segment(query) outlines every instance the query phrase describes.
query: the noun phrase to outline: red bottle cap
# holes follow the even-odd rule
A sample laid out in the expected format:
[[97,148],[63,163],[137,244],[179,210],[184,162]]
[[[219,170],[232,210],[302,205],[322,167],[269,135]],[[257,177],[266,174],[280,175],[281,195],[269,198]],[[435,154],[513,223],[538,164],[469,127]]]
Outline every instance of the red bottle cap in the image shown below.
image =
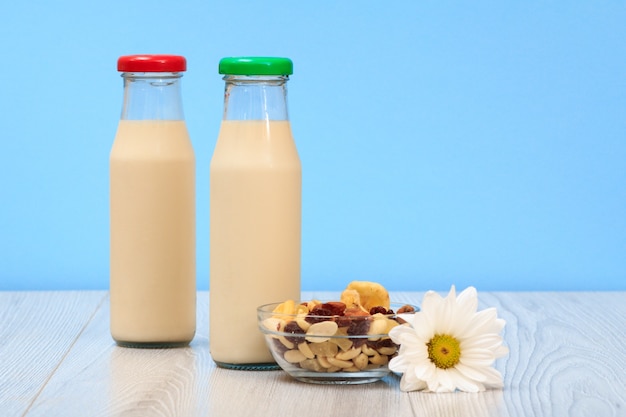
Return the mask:
[[186,60],[183,56],[175,55],[130,55],[128,56],[123,56],[118,59],[117,66],[118,71],[123,72],[179,72],[186,71]]

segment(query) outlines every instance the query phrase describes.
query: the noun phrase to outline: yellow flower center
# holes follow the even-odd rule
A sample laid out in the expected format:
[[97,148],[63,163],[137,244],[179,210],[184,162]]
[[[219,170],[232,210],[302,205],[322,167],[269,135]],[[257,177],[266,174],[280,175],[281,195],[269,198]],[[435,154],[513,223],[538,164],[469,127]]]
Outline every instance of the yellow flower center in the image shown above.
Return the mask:
[[459,361],[461,353],[459,340],[451,336],[443,334],[437,334],[427,343],[429,359],[440,369],[447,369],[455,366]]

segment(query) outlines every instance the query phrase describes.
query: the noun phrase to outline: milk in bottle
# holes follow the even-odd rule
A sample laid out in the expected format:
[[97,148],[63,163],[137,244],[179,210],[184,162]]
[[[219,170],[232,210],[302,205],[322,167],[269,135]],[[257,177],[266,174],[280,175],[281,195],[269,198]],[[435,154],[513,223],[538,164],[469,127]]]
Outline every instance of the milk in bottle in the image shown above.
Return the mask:
[[267,303],[300,298],[301,182],[301,164],[292,134],[287,112],[286,95],[286,83],[292,71],[292,61],[285,58],[239,57],[221,59],[219,68],[226,82],[223,120],[210,166],[210,321],[209,334],[210,353],[218,366],[236,369],[264,369],[277,367],[257,326],[256,307]]
[[183,117],[180,93],[180,78],[187,65],[184,57],[167,55],[122,56],[118,61],[118,68],[124,78],[124,106],[110,157],[110,327],[112,336],[119,345],[133,347],[165,347],[186,345],[194,338],[196,314],[195,245],[195,157]]

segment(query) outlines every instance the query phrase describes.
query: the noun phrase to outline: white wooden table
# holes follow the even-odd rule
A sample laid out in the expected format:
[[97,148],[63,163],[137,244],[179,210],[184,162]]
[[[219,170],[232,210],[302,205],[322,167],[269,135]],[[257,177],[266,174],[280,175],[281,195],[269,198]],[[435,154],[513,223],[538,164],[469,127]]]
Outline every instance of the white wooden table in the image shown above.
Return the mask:
[[[479,293],[480,308],[495,307],[507,322],[504,335],[511,354],[496,363],[505,376],[505,389],[476,394],[460,393],[448,394],[404,393],[399,390],[399,378],[392,375],[377,383],[353,386],[321,386],[297,382],[280,371],[250,372],[219,369],[212,363],[208,347],[208,292],[198,292],[198,328],[196,337],[189,347],[169,350],[139,350],[116,347],[110,337],[108,292],[0,292],[0,416],[296,416],[300,417],[361,416],[591,416],[595,417],[626,416],[626,292],[514,293]],[[393,300],[420,304],[423,294],[409,292],[392,293]],[[303,298],[336,298],[339,293],[305,292]]]

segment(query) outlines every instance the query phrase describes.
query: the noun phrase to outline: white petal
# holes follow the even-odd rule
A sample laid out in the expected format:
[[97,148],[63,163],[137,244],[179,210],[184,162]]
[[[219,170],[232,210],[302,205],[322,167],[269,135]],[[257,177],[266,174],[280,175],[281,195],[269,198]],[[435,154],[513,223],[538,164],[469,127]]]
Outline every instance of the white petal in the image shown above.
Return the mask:
[[400,313],[396,315],[411,325],[413,324],[413,321],[419,312],[417,313]]
[[408,369],[412,368],[412,364],[410,360],[407,360],[407,357],[404,355],[398,355],[391,359],[388,366],[391,371],[396,372],[405,373]]
[[409,342],[411,338],[417,338],[414,329],[408,326],[403,326],[399,325],[401,326],[396,326],[389,331],[389,335],[392,340],[396,343],[401,344],[399,343],[405,342],[405,343]]
[[[425,313],[420,316],[415,318],[413,324],[413,328],[418,337],[424,342],[429,341],[433,337],[435,333],[434,326],[430,319]],[[397,326],[393,329],[400,327],[401,326]]]
[[455,384],[448,370],[438,370],[437,375],[439,386],[433,391],[440,392],[452,392],[456,390]]
[[492,367],[467,367],[461,364],[457,364],[456,367],[459,371],[467,377],[490,388],[495,387],[499,388],[503,385],[501,373]]
[[494,352],[495,357],[498,358],[505,356],[509,353],[509,351],[508,347],[504,346],[500,346],[496,348]]
[[495,360],[495,356],[493,352],[489,350],[485,349],[472,349],[462,352],[459,362],[468,366],[476,367],[485,366],[491,366]]
[[398,355],[404,355],[411,358],[411,360],[424,360],[428,359],[428,352],[426,344],[412,344],[404,343],[406,344],[401,344],[399,350]]
[[462,374],[457,368],[452,368],[447,371],[454,383],[454,384],[459,390],[467,392],[478,392],[485,389],[483,385],[469,378]]
[[439,304],[443,301],[442,297],[437,293],[433,291],[429,291],[424,294],[421,306],[421,312],[429,312],[437,308]]
[[478,348],[470,348],[472,349],[467,349],[462,352],[460,359],[495,359],[494,352],[488,349]]
[[429,329],[435,332],[439,313],[440,306],[444,300],[437,293],[430,291],[426,293],[423,300],[421,311],[417,313],[413,323],[415,328],[422,328]]
[[468,287],[460,293],[457,299],[458,304],[459,308],[470,313],[474,313],[477,311],[478,303],[477,292],[474,287]]
[[496,369],[491,367],[487,367],[480,370],[486,375],[487,379],[483,382],[487,387],[492,388],[501,388],[503,385],[503,381],[502,374]]
[[453,320],[455,322],[451,328],[450,332],[454,335],[461,335],[463,330],[467,327],[476,312],[478,302],[475,288],[469,287],[460,294],[459,295],[456,300],[456,306]]
[[414,391],[424,390],[427,386],[424,381],[418,379],[414,372],[408,372],[403,374],[400,384],[400,389],[405,392]]
[[424,381],[427,383],[428,389],[428,390],[436,393],[440,385],[439,380],[439,369],[436,369],[434,375],[430,378]]
[[418,378],[426,381],[432,378],[435,374],[437,368],[435,366],[429,359],[424,360],[418,363],[414,363],[415,368],[415,372]]
[[453,284],[449,293],[443,301],[440,306],[439,311],[437,315],[437,320],[435,326],[435,333],[450,334],[455,324],[456,320],[456,301],[455,288]]
[[496,319],[491,330],[494,333],[500,333],[505,326],[506,322],[504,319],[499,318],[497,319]]
[[487,334],[475,336],[462,340],[460,344],[460,348],[462,352],[468,349],[476,348],[480,348],[492,350],[492,351],[502,344],[503,340],[502,337],[496,334]]
[[468,378],[478,382],[483,382],[487,380],[487,376],[481,371],[482,368],[473,367],[460,363],[454,366],[459,372]]
[[394,371],[403,372],[407,371],[405,370],[413,367],[418,363],[425,361],[428,361],[428,356],[419,351],[409,349],[405,350],[401,349],[396,357],[392,358],[393,361]]
[[472,337],[477,335],[489,333],[496,333],[491,331],[494,324],[496,320],[497,315],[497,311],[493,308],[488,308],[477,313],[473,316],[468,326],[463,333],[458,335],[460,337],[464,339]]

